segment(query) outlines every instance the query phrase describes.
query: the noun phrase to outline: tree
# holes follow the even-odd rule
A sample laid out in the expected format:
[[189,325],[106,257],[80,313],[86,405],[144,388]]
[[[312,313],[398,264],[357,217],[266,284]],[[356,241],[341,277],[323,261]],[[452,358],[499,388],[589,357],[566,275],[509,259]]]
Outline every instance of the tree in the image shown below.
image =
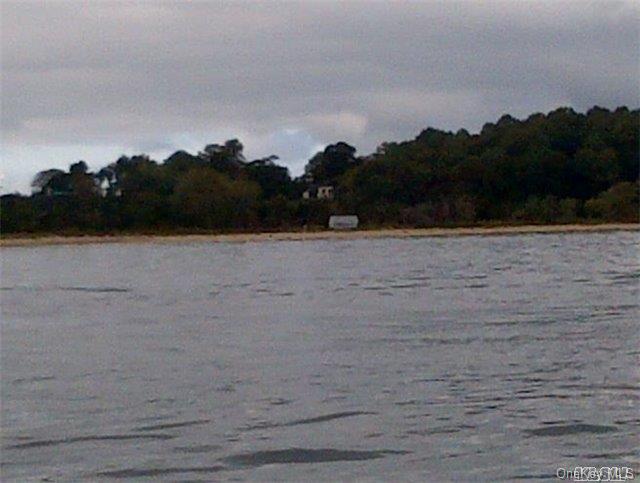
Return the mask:
[[292,197],[294,190],[291,178],[288,169],[284,167],[276,165],[275,162],[278,158],[277,156],[269,156],[269,157],[256,160],[248,163],[245,169],[248,179],[255,182],[260,186],[262,194],[265,199],[270,199],[279,195],[288,198]]
[[32,232],[40,228],[38,221],[38,213],[33,199],[28,197],[17,194],[8,194],[0,197],[0,229],[3,233]]
[[224,145],[212,144],[205,146],[204,150],[197,155],[207,162],[210,166],[219,171],[233,177],[237,176],[246,161],[243,154],[243,145],[239,140],[235,139],[225,141]]
[[622,182],[613,186],[606,191],[600,194],[595,198],[588,200],[585,204],[585,209],[589,217],[604,220],[627,222],[640,222],[640,216],[639,212],[640,206],[639,188],[638,183]]
[[324,151],[318,153],[311,158],[305,168],[305,174],[316,183],[321,184],[337,184],[338,178],[344,174],[347,170],[356,166],[357,162],[355,155],[357,149],[344,142],[337,142],[339,143],[327,146]]
[[65,183],[67,176],[65,172],[59,169],[49,169],[37,173],[31,184],[32,189],[34,194],[41,194],[39,193],[47,194],[48,191],[52,192],[54,187],[58,187]]
[[183,175],[178,182],[172,201],[175,217],[181,224],[203,228],[226,228],[250,222],[252,217],[256,201],[259,195],[259,189],[256,184],[248,181],[240,180],[235,181],[211,168],[195,168]]
[[77,162],[70,165],[69,172],[72,175],[82,175],[87,174],[88,170],[88,167],[85,161],[81,160]]
[[587,199],[608,188],[618,179],[619,173],[619,167],[617,161],[617,156],[615,150],[609,148],[598,151],[587,148],[581,148],[576,154],[569,165],[569,169],[573,179],[569,180],[574,188],[571,193],[575,198]]
[[191,154],[183,150],[179,150],[168,157],[164,162],[164,166],[175,175],[189,171],[191,169],[204,166],[205,164],[201,157],[191,155]]

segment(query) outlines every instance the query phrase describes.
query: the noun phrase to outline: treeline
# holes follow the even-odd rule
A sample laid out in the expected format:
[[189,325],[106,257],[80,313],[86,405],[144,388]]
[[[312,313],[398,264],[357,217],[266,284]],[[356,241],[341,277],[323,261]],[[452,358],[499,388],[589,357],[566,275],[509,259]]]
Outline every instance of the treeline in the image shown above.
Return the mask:
[[[209,145],[195,155],[180,150],[159,164],[145,155],[124,156],[93,174],[82,160],[71,165],[68,171],[52,169],[35,175],[32,196],[5,195],[0,198],[1,232],[38,232],[193,231],[270,230],[325,226],[330,214],[357,214],[364,225],[422,227],[490,223],[563,223],[585,221],[638,221],[639,128],[640,111],[621,107],[613,111],[596,107],[583,114],[566,107],[520,120],[506,115],[473,135],[462,129],[455,133],[428,128],[411,141],[381,144],[373,155],[357,156],[355,148],[343,142],[330,145],[310,159],[301,178],[292,179],[287,169],[277,164],[277,155],[247,162],[239,140]],[[333,196],[321,200],[315,196],[319,186],[333,186]]]

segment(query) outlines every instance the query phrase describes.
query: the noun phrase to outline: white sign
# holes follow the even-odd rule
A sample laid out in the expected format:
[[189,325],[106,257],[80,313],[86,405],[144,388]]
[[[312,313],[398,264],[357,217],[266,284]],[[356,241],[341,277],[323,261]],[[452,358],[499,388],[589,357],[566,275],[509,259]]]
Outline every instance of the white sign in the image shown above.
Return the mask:
[[345,230],[356,229],[358,226],[358,217],[354,215],[348,215],[344,216],[332,215],[329,220],[329,228],[336,230]]

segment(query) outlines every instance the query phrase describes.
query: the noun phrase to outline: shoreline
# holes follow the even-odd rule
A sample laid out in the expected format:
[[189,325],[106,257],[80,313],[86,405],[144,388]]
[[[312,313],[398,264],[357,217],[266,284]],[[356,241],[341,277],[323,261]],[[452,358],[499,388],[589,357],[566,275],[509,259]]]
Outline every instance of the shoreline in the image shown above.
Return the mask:
[[0,238],[0,247],[30,247],[52,245],[79,245],[117,243],[187,244],[192,243],[237,243],[275,241],[297,241],[333,239],[340,240],[383,238],[449,237],[472,236],[488,236],[555,233],[626,231],[640,231],[640,223],[607,223],[597,224],[534,225],[481,227],[437,228],[396,228],[344,231],[274,232],[222,234],[147,235],[130,234],[120,235],[97,235],[75,236],[49,235],[30,237]]

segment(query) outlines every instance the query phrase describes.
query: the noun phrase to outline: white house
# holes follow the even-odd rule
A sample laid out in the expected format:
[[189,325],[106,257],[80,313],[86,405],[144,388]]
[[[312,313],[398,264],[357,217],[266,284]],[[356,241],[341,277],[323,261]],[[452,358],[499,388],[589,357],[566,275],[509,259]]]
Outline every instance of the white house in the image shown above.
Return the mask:
[[320,186],[319,188],[318,186],[317,198],[320,199],[333,199],[334,195],[334,190],[333,186]]
[[307,189],[303,194],[303,199],[309,199],[313,198],[325,200],[330,200],[334,198],[334,187],[327,185],[325,186],[312,186]]

